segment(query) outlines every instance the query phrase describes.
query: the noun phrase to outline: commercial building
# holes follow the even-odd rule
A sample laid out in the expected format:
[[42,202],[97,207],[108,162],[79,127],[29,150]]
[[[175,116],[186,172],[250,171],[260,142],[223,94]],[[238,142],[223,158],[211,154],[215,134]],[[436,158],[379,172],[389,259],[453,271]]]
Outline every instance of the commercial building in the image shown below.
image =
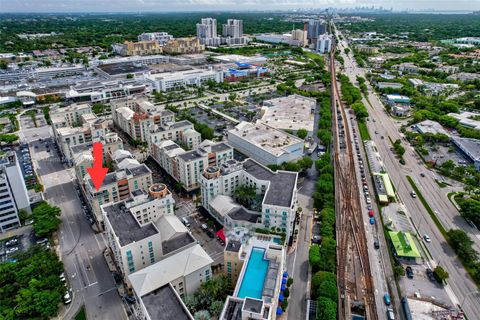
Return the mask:
[[387,102],[391,104],[398,103],[410,103],[410,101],[411,101],[409,97],[396,94],[390,94],[386,95]]
[[[289,237],[293,233],[297,202],[297,172],[279,171],[274,172],[250,158],[242,162],[230,160],[221,165],[206,167],[200,178],[202,200],[202,204],[220,223],[224,224],[227,230],[239,227],[243,227],[250,230],[261,227],[269,229],[273,227],[284,232]],[[235,194],[235,190],[241,186],[254,188],[257,198],[249,209],[236,203],[232,198]]]
[[308,32],[303,30],[297,29],[291,31],[291,43],[289,44],[300,47],[306,47],[308,44],[307,33]]
[[135,96],[112,100],[111,107],[112,117],[114,124],[134,140],[145,142],[149,142],[149,132],[155,125],[159,126],[168,124],[174,122],[174,114],[172,111],[157,107],[150,102],[146,97]]
[[374,47],[365,45],[357,45],[356,47],[355,45],[355,50],[361,53],[373,54],[377,54],[379,52],[379,48],[378,47]]
[[30,80],[31,81],[43,81],[50,80],[58,78],[70,76],[81,75],[86,71],[85,67],[81,65],[61,65],[63,66],[51,67],[37,67],[21,68],[16,70],[4,72],[0,72],[0,82],[7,81],[11,82],[12,81]]
[[188,38],[179,38],[168,41],[164,46],[163,49],[164,52],[170,54],[196,54],[201,53],[205,50],[205,46],[199,42],[201,41],[194,37]]
[[476,130],[480,130],[480,114],[478,113],[464,111],[459,114],[455,113],[450,113],[447,115],[457,119],[461,125],[467,128],[475,129]]
[[220,37],[217,36],[217,23],[216,19],[212,18],[202,18],[201,23],[197,23],[196,27],[197,33],[197,37],[203,45],[207,46],[211,46],[215,47],[220,45],[221,41]]
[[461,73],[456,73],[451,75],[447,77],[447,80],[454,80],[463,82],[474,81],[480,78],[480,75],[477,73],[473,73],[459,72]]
[[[277,316],[284,312],[278,304],[278,303],[284,299],[282,292],[286,287],[283,283],[288,275],[285,271],[285,260],[286,254],[283,246],[271,242],[261,241],[254,236],[236,252],[232,253],[238,255],[237,260],[243,262],[236,286],[233,295],[227,297],[225,304],[219,319],[224,320],[250,319],[267,320],[277,319]],[[227,261],[226,269],[228,275],[229,266]]]
[[165,45],[168,41],[173,40],[173,36],[169,34],[166,32],[152,32],[150,33],[143,33],[137,36],[139,42],[142,41],[155,41],[161,45]]
[[264,101],[262,109],[262,117],[260,121],[274,128],[284,130],[290,130],[295,132],[301,129],[306,129],[310,136],[313,132],[314,128],[314,113],[316,106],[316,100],[312,98],[304,97],[300,95],[294,94],[286,97],[282,97]]
[[17,156],[17,155],[13,150],[3,155],[0,159],[0,233],[2,233],[20,226],[19,211],[22,210],[31,211],[30,207],[30,203],[25,183]]
[[142,41],[136,42],[126,41],[122,44],[113,44],[112,47],[114,53],[124,56],[133,56],[137,55],[141,56],[146,55],[152,55],[159,54],[163,52],[163,48],[157,41],[153,40],[149,40],[147,41]]
[[83,82],[71,87],[71,89],[66,93],[65,97],[67,101],[78,102],[98,103],[107,104],[112,100],[135,95],[145,95],[149,90],[145,83],[134,79],[128,79],[126,80],[93,81]]
[[305,25],[303,29],[307,31],[307,38],[309,42],[310,43],[315,45],[316,44],[319,37],[319,36],[324,34],[328,31],[326,29],[326,25],[325,21],[313,19],[310,19]]
[[103,218],[101,206],[108,203],[125,200],[129,197],[131,193],[140,190],[147,192],[152,184],[152,174],[149,168],[146,165],[142,164],[136,167],[117,170],[114,172],[107,173],[103,183],[99,190],[96,190],[89,175],[84,176],[83,186],[87,202],[91,207],[95,220],[102,226]]
[[473,163],[477,171],[480,171],[480,140],[476,139],[468,138],[452,137],[451,142],[461,150],[463,154],[467,156]]
[[151,74],[145,77],[145,79],[152,87],[155,91],[166,91],[184,88],[190,86],[196,86],[198,87],[209,81],[214,81],[218,83],[223,82],[223,72],[220,70],[210,70],[194,69],[190,70],[173,72],[168,72],[156,74]]
[[259,55],[247,56],[235,54],[226,54],[222,55],[214,56],[211,58],[213,59],[220,62],[230,64],[232,63],[245,64],[256,66],[261,66],[267,63],[268,59],[266,57]]
[[434,134],[443,134],[449,136],[450,136],[449,132],[448,132],[444,129],[442,125],[437,122],[429,120],[425,120],[421,122],[414,125],[413,128],[415,130],[419,133],[423,134],[427,133]]
[[332,43],[332,37],[326,34],[323,34],[318,37],[316,44],[316,51],[323,54],[328,53],[331,51]]
[[376,85],[377,88],[382,89],[388,88],[395,89],[400,89],[404,86],[403,85],[402,83],[390,82],[378,82]]
[[228,131],[228,141],[231,146],[245,155],[264,165],[268,165],[272,164],[279,165],[285,162],[295,161],[303,157],[304,141],[295,136],[262,123],[255,124],[247,122],[242,122],[234,128]]
[[270,73],[270,69],[265,67],[257,66],[252,66],[248,64],[236,63],[237,67],[233,68],[229,68],[223,72],[224,76],[223,80],[228,82],[239,81],[250,78],[261,78],[266,76]]
[[415,241],[413,237],[410,233],[401,231],[401,232],[392,231],[388,231],[388,234],[393,247],[397,256],[401,258],[408,259],[415,259],[421,257],[419,250],[416,246]]
[[180,182],[185,190],[190,191],[200,188],[199,180],[204,169],[210,166],[217,166],[222,164],[229,160],[233,159],[233,148],[223,142],[215,143],[208,140],[203,141],[198,148],[190,151],[186,151],[171,140],[163,140],[152,144],[151,155],[164,170],[177,181]]

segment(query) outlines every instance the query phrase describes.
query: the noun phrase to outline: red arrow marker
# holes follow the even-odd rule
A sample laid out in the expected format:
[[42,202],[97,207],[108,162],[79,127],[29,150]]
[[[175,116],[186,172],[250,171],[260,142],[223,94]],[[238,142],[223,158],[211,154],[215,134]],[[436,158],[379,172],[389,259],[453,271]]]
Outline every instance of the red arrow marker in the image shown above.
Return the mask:
[[93,168],[87,168],[87,170],[97,191],[98,191],[102,184],[108,171],[108,168],[102,168],[102,161],[103,157],[102,150],[103,146],[101,142],[97,142],[93,144]]

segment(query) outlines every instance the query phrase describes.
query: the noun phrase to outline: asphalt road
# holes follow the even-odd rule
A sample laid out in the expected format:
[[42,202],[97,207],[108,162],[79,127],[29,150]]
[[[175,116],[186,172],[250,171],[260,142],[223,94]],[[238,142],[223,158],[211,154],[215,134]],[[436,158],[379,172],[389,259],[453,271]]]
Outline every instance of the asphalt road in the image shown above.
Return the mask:
[[[461,264],[454,252],[443,237],[419,199],[410,197],[411,187],[406,178],[407,175],[412,177],[416,182],[418,187],[431,207],[439,212],[438,217],[447,229],[451,227],[461,228],[470,233],[478,250],[479,240],[478,233],[473,231],[459,216],[458,212],[446,196],[445,191],[438,186],[434,180],[435,175],[427,170],[414,150],[404,143],[406,151],[404,158],[407,165],[402,165],[390,149],[391,145],[389,137],[394,141],[402,138],[396,122],[386,114],[382,103],[370,87],[368,98],[370,103],[364,99],[365,104],[370,114],[371,121],[367,121],[367,125],[371,133],[389,175],[396,189],[399,201],[404,203],[414,223],[419,231],[420,236],[428,234],[433,241],[426,246],[433,258],[428,263],[432,268],[439,264],[448,271],[450,276],[445,289],[454,306],[462,304],[463,309],[469,318],[474,319],[480,315],[480,306],[477,295],[471,293],[479,290]],[[345,61],[345,72],[349,77],[351,81],[355,83],[357,75],[365,76],[364,71],[353,62],[351,55],[342,54]],[[426,173],[426,178],[420,178],[420,173]],[[342,42],[341,48],[346,47],[346,43]],[[376,130],[379,134],[373,134]]]
[[[286,261],[287,265],[287,271],[294,280],[290,292],[290,296],[288,300],[288,319],[296,320],[299,319],[305,319],[306,315],[307,300],[310,299],[310,288],[311,270],[309,264],[308,255],[312,237],[312,229],[314,214],[313,209],[313,200],[312,195],[316,189],[315,185],[318,174],[314,164],[303,178],[303,182],[299,184],[297,197],[298,207],[302,208],[298,226],[297,224],[298,234],[296,240],[295,250],[287,255]],[[314,124],[313,137],[315,142],[319,143],[316,133],[318,129],[319,117],[319,105],[317,105],[314,115]],[[318,159],[316,151],[311,156],[313,161]]]
[[47,153],[44,142],[38,142],[40,138],[45,139],[50,137],[49,127],[42,127],[22,130],[20,135],[23,141],[29,142],[34,167],[45,188],[45,196],[49,203],[60,207],[62,211],[59,237],[60,245],[60,259],[64,262],[67,278],[73,292],[73,302],[60,310],[59,319],[72,319],[84,303],[86,305],[87,319],[106,319],[110,320],[128,319],[121,298],[117,292],[113,277],[109,271],[102,252],[106,247],[105,239],[102,234],[95,234],[91,228],[83,212],[82,206],[73,183],[74,177],[72,169],[67,170],[60,161],[53,147],[50,153]]

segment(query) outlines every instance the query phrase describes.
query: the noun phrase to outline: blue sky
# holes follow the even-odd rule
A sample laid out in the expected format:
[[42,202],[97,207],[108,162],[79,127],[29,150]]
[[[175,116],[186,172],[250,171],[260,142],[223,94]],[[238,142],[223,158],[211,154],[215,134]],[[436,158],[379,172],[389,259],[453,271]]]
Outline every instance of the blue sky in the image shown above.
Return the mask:
[[447,10],[480,10],[480,0],[361,0],[0,0],[0,12],[143,12],[188,11],[235,10],[276,10],[304,8],[346,7],[365,6],[382,6],[399,10],[407,9],[422,10],[426,9]]

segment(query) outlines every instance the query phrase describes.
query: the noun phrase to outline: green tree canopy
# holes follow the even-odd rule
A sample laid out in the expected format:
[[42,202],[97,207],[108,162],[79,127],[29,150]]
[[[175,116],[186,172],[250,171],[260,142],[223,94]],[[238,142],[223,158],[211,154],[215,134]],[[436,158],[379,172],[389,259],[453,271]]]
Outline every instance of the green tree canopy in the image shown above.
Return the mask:
[[45,201],[41,201],[34,209],[32,213],[33,225],[36,235],[40,237],[47,236],[53,232],[57,230],[61,222],[59,218],[61,211],[59,207],[52,206]]
[[308,131],[305,129],[302,128],[297,131],[297,136],[301,139],[305,139],[307,136],[308,135]]

